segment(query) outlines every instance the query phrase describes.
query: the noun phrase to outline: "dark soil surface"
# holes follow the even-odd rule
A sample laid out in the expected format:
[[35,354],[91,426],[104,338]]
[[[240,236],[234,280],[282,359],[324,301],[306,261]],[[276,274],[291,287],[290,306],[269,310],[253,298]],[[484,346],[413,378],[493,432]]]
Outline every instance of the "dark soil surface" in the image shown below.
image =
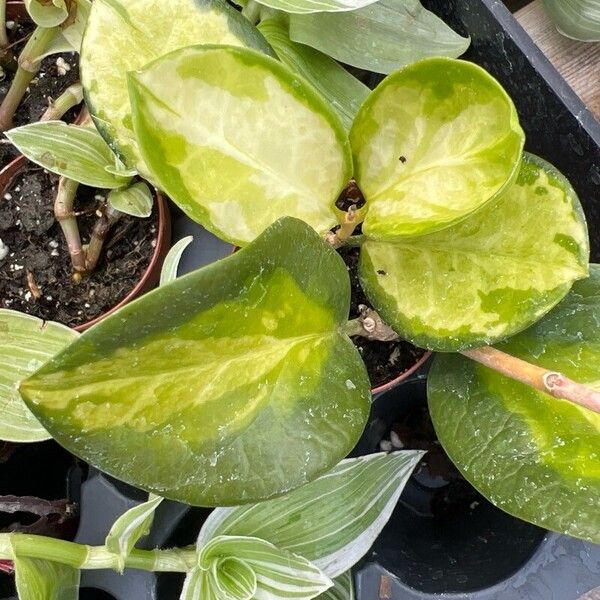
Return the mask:
[[[54,218],[53,205],[58,177],[32,165],[16,179],[6,195],[0,198],[0,238],[10,251],[0,263],[0,306],[74,326],[90,321],[118,304],[140,280],[152,257],[157,238],[158,212],[156,208],[149,219],[141,219],[125,216],[114,226],[106,241],[103,254],[95,271],[78,283],[73,280],[70,258],[60,227]],[[97,219],[96,210],[107,192],[81,186],[75,204],[76,211],[81,212],[78,221],[83,244],[88,243],[91,231]],[[28,272],[42,294],[37,300],[28,279]]]
[[[68,87],[79,80],[79,73],[78,58],[76,53],[63,53],[50,56],[43,60],[39,72],[32,81],[14,117],[14,125],[18,126],[37,121],[47,108],[49,99],[55,99]],[[12,50],[17,57],[35,27],[28,21],[15,21],[13,28],[7,28],[9,40],[13,45]],[[19,154],[14,147],[8,144],[0,144],[0,167],[4,166],[13,158]],[[14,73],[6,68],[0,78],[0,102],[4,97],[10,87]],[[64,118],[68,121],[73,121],[79,109],[72,109]],[[64,67],[60,71],[57,61]],[[68,65],[68,70],[63,65]]]
[[[365,362],[372,386],[377,387],[387,383],[408,370],[424,355],[426,351],[416,347],[406,341],[388,342],[371,341],[361,337],[353,337],[353,341]],[[359,314],[358,306],[362,304],[370,305],[359,282],[358,271],[359,248],[342,247],[339,251],[348,268],[351,282],[351,300],[350,319],[358,318]]]

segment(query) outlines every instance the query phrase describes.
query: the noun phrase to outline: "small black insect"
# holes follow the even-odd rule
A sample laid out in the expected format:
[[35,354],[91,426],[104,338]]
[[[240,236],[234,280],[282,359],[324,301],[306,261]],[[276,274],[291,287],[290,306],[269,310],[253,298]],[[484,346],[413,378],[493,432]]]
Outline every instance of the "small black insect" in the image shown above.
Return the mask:
[[380,269],[376,272],[380,275],[387,275],[386,271]]
[[402,155],[402,156],[399,157],[400,162],[404,163],[403,164],[407,162],[407,161],[406,157]]

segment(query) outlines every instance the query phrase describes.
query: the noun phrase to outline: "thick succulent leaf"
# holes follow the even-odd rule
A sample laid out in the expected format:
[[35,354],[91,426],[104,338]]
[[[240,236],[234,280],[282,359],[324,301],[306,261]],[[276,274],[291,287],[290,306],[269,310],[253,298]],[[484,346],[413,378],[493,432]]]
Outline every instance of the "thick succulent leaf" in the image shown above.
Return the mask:
[[15,581],[19,600],[78,600],[79,596],[80,571],[69,566],[44,560],[16,556],[15,562]]
[[348,571],[341,575],[334,580],[334,586],[319,596],[318,600],[355,600],[354,586],[353,577],[351,571]]
[[517,181],[502,197],[462,222],[448,229],[404,242],[367,241],[362,247],[359,268],[362,285],[371,301],[386,321],[403,337],[422,347],[443,351],[450,351],[494,343],[522,330],[543,316],[566,295],[574,281],[588,275],[589,246],[586,223],[577,195],[569,183],[554,167],[532,155],[525,155]]
[[543,0],[548,11],[556,23],[558,29],[562,34],[577,40],[591,42],[596,42],[600,41],[600,3],[596,0]]
[[52,322],[45,322],[35,317],[7,309],[0,309],[0,440],[19,442],[33,442],[45,440],[51,437],[23,402],[17,390],[18,383],[33,373],[48,360],[66,347],[79,335],[64,325]]
[[335,465],[354,446],[368,418],[370,394],[368,376],[359,355],[344,329],[349,309],[349,280],[343,260],[312,229],[297,219],[288,218],[278,221],[246,249],[153,291],[101,322],[20,386],[22,394],[38,418],[61,444],[97,467],[121,479],[159,495],[199,505],[227,505],[253,501],[280,494],[312,480]]
[[154,198],[149,186],[144,182],[138,182],[130,186],[116,190],[112,190],[108,196],[108,201],[113,208],[121,212],[135,217],[144,218],[149,217],[152,213]]
[[226,44],[253,47],[269,53],[269,47],[253,25],[224,0],[101,0],[94,2],[82,45],[80,65],[82,82],[86,91],[87,104],[99,130],[127,165],[144,174],[146,170],[140,157],[133,131],[126,74],[141,68],[153,60],[174,50],[196,44]]
[[199,558],[200,566],[210,573],[210,585],[217,591],[216,597],[234,600],[250,600],[254,599],[275,600],[295,599],[300,600],[311,600],[334,584],[320,569],[305,558],[281,549],[266,541],[258,538],[239,536],[219,536],[210,540],[200,551]]
[[[505,377],[461,356],[446,355],[437,357],[429,377],[428,391],[431,414],[438,436],[445,449],[466,478],[493,503],[507,512],[545,528],[600,543],[600,415],[581,407],[551,397]],[[591,265],[590,279],[577,282],[566,299],[536,325],[498,347],[502,350],[600,390],[600,265]]]
[[39,26],[48,28],[57,26],[63,23],[69,15],[69,7],[70,1],[64,0],[24,0],[26,9],[34,23]]
[[33,162],[52,172],[92,187],[114,189],[128,184],[128,178],[110,172],[105,168],[114,164],[114,157],[111,150],[94,128],[75,125],[69,125],[62,121],[47,121],[34,123],[12,129],[5,134],[18,150]]
[[368,202],[368,213],[363,225],[363,232],[372,238],[383,239],[421,235],[444,228],[464,218],[501,193],[512,181],[518,170],[524,139],[514,104],[496,80],[480,67],[468,62],[442,58],[434,58],[421,61],[386,78],[361,107],[352,129],[350,137],[355,160],[355,177]]
[[219,46],[199,46],[180,50],[163,57],[130,77],[134,125],[141,151],[154,180],[192,218],[220,237],[239,245],[248,243],[281,216],[293,216],[303,220],[323,234],[337,223],[335,201],[351,176],[352,165],[347,136],[340,121],[324,99],[303,79],[276,60],[251,49]]
[[212,512],[201,530],[197,543],[199,549],[215,536],[224,535],[236,535],[258,537],[274,544],[278,547],[303,556],[319,567],[330,577],[337,577],[350,569],[369,549],[391,516],[400,495],[414,468],[424,453],[420,451],[404,451],[391,454],[377,454],[343,461],[330,472],[316,480],[280,498],[262,503],[231,508],[219,508]]
[[105,545],[107,550],[118,556],[118,568],[122,572],[125,566],[125,561],[141,537],[145,536],[149,533],[154,517],[155,512],[164,498],[150,494],[147,502],[138,505],[127,511],[118,518],[111,528],[106,538]]
[[327,100],[343,122],[345,128],[349,131],[359,108],[370,92],[369,88],[352,75],[338,63],[330,57],[308,46],[296,43],[290,40],[287,26],[280,20],[271,18],[261,22],[259,28],[281,61],[312,84],[321,95]]
[[162,286],[175,280],[177,276],[178,267],[182,256],[185,250],[193,240],[193,236],[186,236],[173,245],[166,256],[161,270],[160,281],[160,285]]
[[380,0],[375,3],[351,12],[305,15],[290,15],[290,35],[292,40],[310,46],[344,63],[379,73],[388,74],[406,65],[430,56],[445,56],[455,58],[463,54],[469,47],[471,41],[458,35],[433,13],[423,8],[419,0]]

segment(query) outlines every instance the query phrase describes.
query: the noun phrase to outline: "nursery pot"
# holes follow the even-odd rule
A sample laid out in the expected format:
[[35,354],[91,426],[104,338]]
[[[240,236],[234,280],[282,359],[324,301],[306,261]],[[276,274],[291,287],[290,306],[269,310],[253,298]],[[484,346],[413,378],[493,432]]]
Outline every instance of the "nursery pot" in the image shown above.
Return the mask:
[[17,20],[24,19],[31,20],[28,13],[23,2],[21,1],[7,1],[6,4],[6,16],[7,20]]
[[[83,332],[152,288],[158,283],[163,262],[170,246],[171,236],[171,218],[168,203],[162,194],[156,191],[155,195],[158,211],[157,238],[150,261],[137,283],[115,306],[89,321],[73,327],[76,331]],[[27,158],[21,155],[15,159],[0,171],[0,202],[13,183],[16,178],[25,168],[29,162]]]

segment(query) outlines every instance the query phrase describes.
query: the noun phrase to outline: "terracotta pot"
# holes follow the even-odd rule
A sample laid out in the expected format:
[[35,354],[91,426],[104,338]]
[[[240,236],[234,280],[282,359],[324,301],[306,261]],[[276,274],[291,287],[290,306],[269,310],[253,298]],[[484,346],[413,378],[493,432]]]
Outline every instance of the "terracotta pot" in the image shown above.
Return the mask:
[[[158,208],[158,229],[156,243],[151,260],[139,281],[117,305],[94,319],[73,328],[77,331],[82,332],[89,328],[152,288],[158,283],[163,262],[170,248],[171,234],[171,218],[167,200],[157,191],[155,195]],[[29,162],[27,158],[21,155],[15,159],[0,171],[0,201],[11,186],[14,180]]]

